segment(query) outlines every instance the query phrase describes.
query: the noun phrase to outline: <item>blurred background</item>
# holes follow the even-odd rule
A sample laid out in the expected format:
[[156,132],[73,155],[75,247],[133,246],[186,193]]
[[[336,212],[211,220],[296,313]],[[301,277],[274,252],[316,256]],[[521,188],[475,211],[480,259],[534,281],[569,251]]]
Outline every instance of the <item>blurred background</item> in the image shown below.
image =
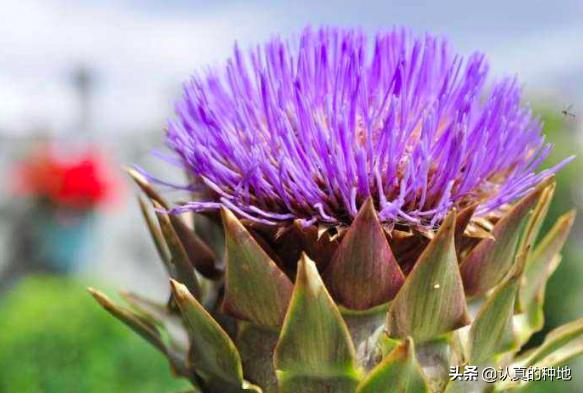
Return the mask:
[[[269,1],[125,0],[0,0],[0,215],[0,392],[169,392],[186,386],[171,379],[162,358],[96,307],[82,291],[87,284],[107,289],[124,288],[155,298],[165,297],[167,281],[142,223],[133,190],[122,170],[122,165],[137,164],[165,178],[182,181],[181,175],[151,153],[162,146],[163,127],[180,92],[181,84],[194,70],[219,63],[228,56],[236,39],[244,49],[276,34],[291,35],[310,23],[358,26],[370,32],[398,25],[411,26],[418,34],[427,31],[446,35],[462,54],[478,49],[489,54],[493,77],[516,73],[524,87],[525,97],[545,120],[547,138],[557,146],[546,164],[550,165],[571,154],[581,155],[583,135],[583,0],[551,2],[534,0],[473,2],[389,1],[315,1],[273,2]],[[583,221],[580,216],[564,252],[563,262],[552,279],[547,292],[547,329],[583,315]],[[583,205],[583,158],[579,157],[558,175],[558,192],[550,213],[550,221],[569,209]],[[572,363],[574,382],[537,386],[532,391],[583,392],[583,363]],[[69,278],[38,276],[64,272]]]

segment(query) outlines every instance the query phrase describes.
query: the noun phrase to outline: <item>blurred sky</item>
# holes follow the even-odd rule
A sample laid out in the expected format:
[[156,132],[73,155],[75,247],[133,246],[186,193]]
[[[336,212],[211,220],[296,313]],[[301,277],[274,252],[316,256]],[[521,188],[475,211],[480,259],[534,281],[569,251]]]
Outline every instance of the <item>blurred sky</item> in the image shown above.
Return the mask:
[[399,25],[409,25],[418,33],[429,31],[444,34],[451,39],[455,47],[465,53],[477,48],[488,53],[495,74],[517,73],[530,96],[543,95],[553,97],[558,108],[572,104],[575,113],[583,99],[583,0],[550,1],[494,0],[477,2],[459,0],[446,2],[405,0],[357,2],[337,1],[309,1],[275,2],[259,0],[246,1],[82,0],[72,1],[50,0],[0,0],[0,134],[26,135],[30,130],[40,126],[65,131],[71,128],[78,110],[70,75],[76,65],[86,65],[96,73],[97,83],[93,101],[94,129],[104,133],[137,132],[162,126],[164,118],[170,115],[172,102],[179,92],[180,83],[194,71],[208,64],[217,64],[228,55],[236,39],[244,47],[261,42],[275,33],[291,35],[306,25],[334,24],[360,26],[369,31]]

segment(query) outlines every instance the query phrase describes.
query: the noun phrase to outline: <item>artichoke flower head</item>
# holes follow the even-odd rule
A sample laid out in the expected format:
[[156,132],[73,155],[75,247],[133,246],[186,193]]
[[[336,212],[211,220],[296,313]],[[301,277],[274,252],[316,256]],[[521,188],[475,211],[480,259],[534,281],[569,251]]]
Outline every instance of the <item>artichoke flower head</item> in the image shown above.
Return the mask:
[[[184,93],[166,130],[166,143],[190,181],[185,185],[172,184],[137,168],[129,171],[154,207],[141,199],[142,212],[159,254],[171,279],[171,299],[164,305],[133,295],[125,295],[131,307],[118,306],[97,290],[91,292],[106,309],[134,329],[167,356],[175,373],[191,382],[197,392],[233,392],[486,392],[493,387],[479,380],[459,381],[450,376],[452,367],[467,371],[470,366],[525,367],[557,365],[582,352],[583,346],[575,344],[583,330],[583,320],[573,322],[550,334],[544,344],[522,356],[518,351],[543,324],[542,309],[546,282],[560,261],[559,252],[573,223],[574,212],[565,213],[546,234],[538,235],[554,191],[553,176],[570,158],[549,169],[538,169],[552,148],[544,139],[541,123],[521,101],[521,91],[515,77],[488,81],[488,64],[483,54],[474,53],[465,58],[453,52],[447,40],[427,34],[420,37],[401,27],[369,37],[359,30],[334,28],[306,29],[292,40],[274,39],[245,53],[236,46],[226,65],[194,75],[184,86]],[[188,200],[171,204],[157,191],[161,186],[187,191]],[[495,381],[495,391],[509,391],[524,386],[524,379]]]

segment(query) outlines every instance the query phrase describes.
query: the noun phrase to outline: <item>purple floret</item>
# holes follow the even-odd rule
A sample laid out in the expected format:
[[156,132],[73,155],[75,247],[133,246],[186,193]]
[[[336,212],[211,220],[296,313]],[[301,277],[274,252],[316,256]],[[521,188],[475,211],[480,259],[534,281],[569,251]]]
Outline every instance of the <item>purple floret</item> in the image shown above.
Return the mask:
[[417,38],[404,28],[380,33],[370,40],[359,30],[327,28],[316,31],[305,29],[298,40],[287,41],[277,38],[245,54],[237,47],[225,67],[195,76],[185,84],[183,97],[176,107],[176,118],[168,122],[167,143],[180,157],[188,173],[207,188],[203,198],[189,202],[179,209],[202,211],[227,207],[242,217],[269,224],[299,219],[306,223],[349,224],[365,200],[371,196],[383,223],[430,227],[439,223],[450,209],[480,202],[477,213],[483,215],[519,198],[560,167],[534,172],[551,150],[541,133],[541,123],[520,101],[520,88],[514,78],[503,79],[485,88],[488,65],[483,54],[474,53],[465,60],[450,49],[447,40],[429,35]]

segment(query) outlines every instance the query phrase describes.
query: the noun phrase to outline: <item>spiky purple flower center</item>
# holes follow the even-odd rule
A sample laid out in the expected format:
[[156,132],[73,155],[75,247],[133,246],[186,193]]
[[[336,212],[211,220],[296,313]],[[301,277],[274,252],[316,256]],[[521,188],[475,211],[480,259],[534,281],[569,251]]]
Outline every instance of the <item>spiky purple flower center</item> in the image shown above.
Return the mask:
[[478,214],[485,214],[521,197],[557,168],[534,173],[551,148],[541,134],[541,124],[520,101],[520,90],[514,78],[503,79],[485,89],[488,66],[483,54],[474,53],[465,60],[451,50],[446,40],[429,35],[417,38],[404,28],[377,34],[371,41],[360,31],[329,28],[316,31],[306,29],[296,42],[276,38],[244,55],[237,47],[224,68],[193,77],[184,87],[184,96],[176,107],[177,116],[168,126],[167,143],[179,156],[189,174],[207,189],[203,198],[186,204],[182,208],[196,211],[213,210],[224,206],[249,219],[269,224],[298,219],[308,223],[349,224],[365,200],[372,197],[382,223],[432,227],[452,208],[479,202]]

